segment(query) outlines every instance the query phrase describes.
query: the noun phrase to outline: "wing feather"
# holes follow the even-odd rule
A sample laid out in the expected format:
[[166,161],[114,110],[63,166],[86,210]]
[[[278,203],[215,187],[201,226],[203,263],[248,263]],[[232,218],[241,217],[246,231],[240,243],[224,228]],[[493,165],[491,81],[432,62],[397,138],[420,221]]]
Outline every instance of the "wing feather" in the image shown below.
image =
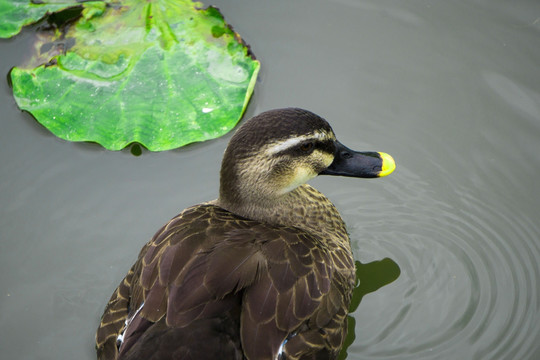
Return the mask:
[[[185,211],[165,225],[141,251],[138,260],[110,299],[95,340],[103,355],[100,359],[116,359],[116,338],[124,329],[125,319],[131,318],[126,342],[133,345],[146,332],[166,326],[173,328],[185,328],[196,322],[227,315],[239,317],[241,342],[245,356],[251,360],[275,358],[284,340],[289,339],[283,348],[289,359],[299,358],[306,351],[322,351],[341,342],[344,335],[343,324],[346,312],[343,308],[344,302],[348,304],[348,285],[333,272],[336,265],[347,267],[347,259],[330,254],[323,240],[296,228],[274,226],[242,218],[213,205],[198,205]],[[150,326],[159,322],[162,326]],[[142,304],[142,310],[136,312]]]

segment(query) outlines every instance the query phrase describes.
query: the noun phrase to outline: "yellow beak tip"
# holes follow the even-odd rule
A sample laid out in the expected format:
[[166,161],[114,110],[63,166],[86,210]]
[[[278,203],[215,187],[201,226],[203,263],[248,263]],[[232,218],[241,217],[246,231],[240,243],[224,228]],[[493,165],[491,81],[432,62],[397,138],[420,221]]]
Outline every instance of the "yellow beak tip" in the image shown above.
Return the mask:
[[382,162],[382,166],[381,171],[378,175],[378,177],[382,177],[386,176],[390,174],[394,171],[396,167],[395,162],[392,156],[386,153],[379,152],[380,157],[381,155]]

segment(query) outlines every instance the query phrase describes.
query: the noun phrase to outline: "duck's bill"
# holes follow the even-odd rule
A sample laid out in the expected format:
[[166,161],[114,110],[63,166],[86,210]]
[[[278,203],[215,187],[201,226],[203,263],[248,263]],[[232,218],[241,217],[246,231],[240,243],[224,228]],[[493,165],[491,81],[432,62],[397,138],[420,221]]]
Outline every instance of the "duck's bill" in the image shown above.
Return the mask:
[[369,178],[382,177],[388,175],[394,171],[395,167],[394,159],[388,154],[380,152],[361,152],[353,151],[337,141],[335,141],[336,151],[333,163],[325,170],[320,173],[320,175],[333,175],[354,177]]

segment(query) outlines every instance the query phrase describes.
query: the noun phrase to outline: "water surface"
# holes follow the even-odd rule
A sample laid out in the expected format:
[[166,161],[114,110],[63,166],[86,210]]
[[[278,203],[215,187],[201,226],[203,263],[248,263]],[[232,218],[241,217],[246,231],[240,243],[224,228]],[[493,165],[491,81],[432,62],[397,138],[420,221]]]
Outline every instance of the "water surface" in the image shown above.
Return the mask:
[[[349,359],[540,359],[540,192],[537,187],[540,168],[540,2],[531,0],[391,1],[321,1],[215,1],[262,62],[262,72],[246,116],[276,107],[295,106],[307,108],[327,118],[342,142],[355,149],[384,151],[393,155],[399,168],[390,177],[374,180],[322,177],[311,183],[333,199],[347,221],[356,258],[365,264],[387,258],[398,264],[402,274],[392,283],[364,296],[354,314],[356,340],[349,348]],[[16,107],[6,81],[2,81],[0,93],[0,348],[5,359],[94,359],[93,335],[109,296],[137,256],[139,249],[160,226],[187,206],[217,197],[219,163],[228,137],[163,153],[144,152],[137,158],[128,151],[108,152],[93,144],[74,144],[57,139]],[[0,42],[0,73],[6,76],[29,49],[27,32],[14,39]]]

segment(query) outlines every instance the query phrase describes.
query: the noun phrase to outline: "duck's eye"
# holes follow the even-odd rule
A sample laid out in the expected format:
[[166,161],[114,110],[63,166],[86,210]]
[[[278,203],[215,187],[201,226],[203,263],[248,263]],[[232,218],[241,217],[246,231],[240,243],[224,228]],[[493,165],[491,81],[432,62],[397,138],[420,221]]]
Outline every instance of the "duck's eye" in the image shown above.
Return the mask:
[[300,145],[299,148],[303,153],[309,153],[313,151],[314,147],[314,143],[312,142],[307,142]]

